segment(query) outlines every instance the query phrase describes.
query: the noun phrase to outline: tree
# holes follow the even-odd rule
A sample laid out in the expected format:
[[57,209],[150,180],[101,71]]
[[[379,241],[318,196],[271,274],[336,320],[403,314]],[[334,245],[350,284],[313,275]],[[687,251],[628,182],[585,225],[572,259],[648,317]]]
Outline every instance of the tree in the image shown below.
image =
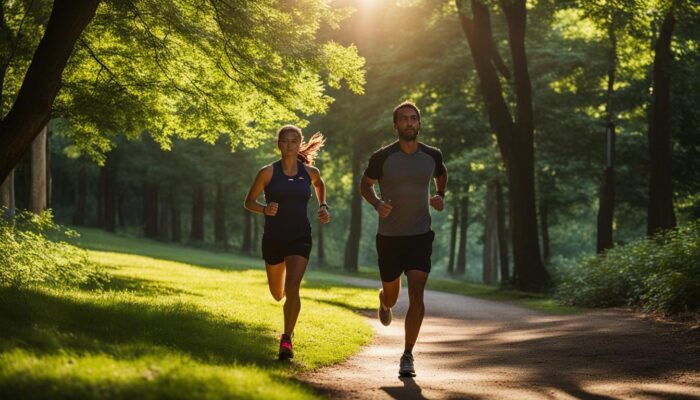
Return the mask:
[[497,283],[499,266],[498,265],[499,250],[498,231],[498,209],[496,193],[496,182],[493,180],[487,183],[484,228],[483,251],[482,257],[483,259],[483,265],[482,278],[484,283],[492,284]]
[[47,193],[48,181],[47,148],[48,136],[48,128],[46,125],[37,136],[31,145],[31,174],[29,204],[29,210],[35,213],[39,214],[47,208],[48,192]]
[[[337,89],[343,79],[351,90],[361,92],[363,83],[362,60],[352,46],[344,47],[332,42],[318,43],[316,35],[319,25],[337,26],[344,14],[320,1],[281,4],[258,1],[234,3],[216,0],[203,4],[180,0],[164,10],[160,1],[126,2],[108,2],[98,9],[98,0],[75,2],[56,0],[44,32],[10,110],[0,125],[0,176],[3,180],[25,152],[41,126],[47,123],[55,98],[54,116],[65,118],[65,132],[90,155],[97,157],[111,146],[110,137],[122,133],[134,138],[146,130],[167,149],[172,135],[207,138],[211,142],[222,133],[228,134],[232,141],[252,146],[259,143],[264,134],[283,121],[304,121],[300,116],[325,111],[332,99],[324,93],[322,82]],[[63,74],[65,86],[57,99]]]
[[498,72],[510,79],[510,73],[498,53],[494,43],[488,6],[477,0],[471,0],[471,18],[465,0],[456,0],[460,21],[470,47],[475,68],[479,77],[482,94],[488,111],[490,124],[497,137],[500,150],[507,170],[510,198],[509,204],[513,223],[514,283],[520,289],[534,291],[545,291],[551,284],[549,275],[542,262],[538,242],[538,233],[535,202],[534,175],[533,116],[531,90],[525,46],[526,4],[525,0],[517,0],[501,3],[501,8],[505,16],[508,28],[510,49],[513,65],[514,88],[516,101],[516,116],[514,120],[505,100]]
[[673,7],[665,13],[654,51],[653,82],[651,117],[648,133],[649,159],[649,199],[647,229],[647,234],[650,236],[662,230],[676,227],[676,222],[673,205],[672,170],[671,162],[672,158],[670,91],[671,91],[671,64],[673,57],[671,43],[676,20]]
[[95,14],[99,0],[72,1],[68,0],[55,0],[44,34],[39,44],[11,109],[0,122],[0,180],[4,180],[25,153],[42,127],[48,124],[52,104],[60,88],[61,76],[79,36]]

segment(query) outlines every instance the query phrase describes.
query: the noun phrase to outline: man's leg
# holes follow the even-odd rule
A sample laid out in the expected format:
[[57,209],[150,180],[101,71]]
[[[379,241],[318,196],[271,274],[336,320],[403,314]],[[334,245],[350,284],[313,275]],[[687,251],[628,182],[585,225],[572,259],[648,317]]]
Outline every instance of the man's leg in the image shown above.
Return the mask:
[[390,282],[386,282],[382,281],[382,305],[386,308],[392,308],[396,303],[398,299],[400,293],[401,285],[401,278],[400,276],[394,280]]
[[417,339],[423,319],[425,310],[423,301],[424,291],[428,277],[428,273],[418,270],[406,270],[409,298],[409,305],[405,320],[405,353],[411,353]]
[[405,324],[405,346],[404,353],[400,359],[399,372],[400,376],[412,377],[416,375],[414,365],[412,351],[417,339],[424,315],[424,304],[423,299],[424,289],[427,281],[428,273],[418,270],[406,270],[409,294],[409,307],[406,315]]

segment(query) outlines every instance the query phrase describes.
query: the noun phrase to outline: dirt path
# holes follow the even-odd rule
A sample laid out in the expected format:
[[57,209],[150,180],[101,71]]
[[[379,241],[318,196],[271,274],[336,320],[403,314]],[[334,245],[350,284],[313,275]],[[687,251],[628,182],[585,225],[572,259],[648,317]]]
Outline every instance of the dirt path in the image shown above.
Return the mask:
[[[398,361],[403,349],[403,318],[408,303],[405,289],[394,311],[394,320],[390,327],[383,327],[373,315],[368,319],[376,333],[371,344],[345,362],[300,377],[323,394],[334,399],[570,399],[700,399],[700,334],[696,332],[682,332],[622,310],[595,311],[573,316],[551,316],[511,305],[431,291],[426,291],[426,318],[414,353],[417,376],[412,379],[398,377]],[[375,282],[353,278],[352,283],[361,286],[378,286]]]

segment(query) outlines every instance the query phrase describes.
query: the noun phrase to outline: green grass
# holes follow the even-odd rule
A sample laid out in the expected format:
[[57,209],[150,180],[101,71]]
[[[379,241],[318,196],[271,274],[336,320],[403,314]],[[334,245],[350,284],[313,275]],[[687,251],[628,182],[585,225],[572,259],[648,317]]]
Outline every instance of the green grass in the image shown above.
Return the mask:
[[502,289],[500,286],[466,282],[462,280],[439,277],[428,281],[428,288],[435,290],[458,294],[475,297],[487,300],[505,302],[522,306],[530,309],[552,314],[572,314],[586,311],[582,308],[562,305],[549,295],[525,292],[507,289]]
[[[434,290],[520,305],[527,308],[552,314],[571,314],[585,311],[585,308],[564,305],[556,301],[551,295],[531,293],[508,289],[503,289],[498,285],[490,285],[472,282],[439,274],[434,272],[428,281],[428,288]],[[261,268],[261,262],[259,258],[239,256],[228,253],[207,251],[147,240],[139,243],[138,247],[140,254],[147,254],[155,257],[186,262],[195,262],[199,265],[222,266],[233,268]],[[133,238],[115,236],[100,230],[80,228],[81,237],[78,242],[83,247],[94,249],[111,250],[129,248],[130,244],[134,242]],[[358,273],[348,273],[340,269],[322,269],[323,272],[375,280],[379,283],[380,278],[377,267],[360,266]],[[319,275],[310,270],[307,275],[311,281],[315,281],[317,276],[323,280],[328,281],[327,275]]]
[[[472,282],[432,272],[427,284],[428,289],[474,297],[482,299],[520,305],[526,308],[551,314],[573,314],[583,312],[585,308],[564,305],[548,294],[538,294],[502,288],[498,285],[490,285]],[[360,277],[375,280],[379,283],[380,277],[377,267],[360,266],[358,273],[351,273],[340,270],[324,270],[324,271],[347,276]],[[403,286],[406,287],[405,275],[402,275]]]
[[300,399],[317,397],[313,392],[293,379],[294,374],[346,359],[371,338],[371,329],[356,311],[375,307],[375,291],[348,287],[317,278],[306,279],[302,287],[302,310],[295,334],[295,359],[290,363],[275,360],[278,337],[282,326],[282,303],[276,303],[268,292],[265,273],[259,260],[112,235],[93,230],[81,230],[80,244],[88,248],[91,259],[103,266],[112,278],[102,290],[37,288],[18,292],[3,288],[0,293],[0,398],[221,398]]

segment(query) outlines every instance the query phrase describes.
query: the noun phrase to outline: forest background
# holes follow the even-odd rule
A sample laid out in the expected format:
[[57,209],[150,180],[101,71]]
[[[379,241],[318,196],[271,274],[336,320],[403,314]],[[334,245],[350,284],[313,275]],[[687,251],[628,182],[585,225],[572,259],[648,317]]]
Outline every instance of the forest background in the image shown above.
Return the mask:
[[[306,2],[175,2],[170,9],[155,1],[101,3],[79,36],[62,73],[62,85],[43,120],[48,122],[24,153],[4,142],[2,204],[12,209],[53,210],[56,222],[237,253],[259,255],[263,218],[243,210],[243,199],[259,167],[276,160],[275,129],[290,122],[302,126],[307,138],[319,130],[328,138],[317,164],[326,182],[333,223],[322,227],[315,221],[314,199],[310,207],[314,236],[313,267],[352,271],[374,269],[376,213],[359,199],[358,183],[371,152],[395,140],[391,122],[392,107],[404,100],[414,100],[422,110],[421,141],[441,148],[450,174],[444,213],[433,212],[435,274],[538,291],[554,288],[568,269],[594,254],[700,218],[700,108],[700,5],[691,1],[622,0],[599,1],[461,2],[426,0]],[[40,42],[65,1],[3,1],[0,72],[2,137],[6,139]],[[20,161],[10,165],[8,148]]]

